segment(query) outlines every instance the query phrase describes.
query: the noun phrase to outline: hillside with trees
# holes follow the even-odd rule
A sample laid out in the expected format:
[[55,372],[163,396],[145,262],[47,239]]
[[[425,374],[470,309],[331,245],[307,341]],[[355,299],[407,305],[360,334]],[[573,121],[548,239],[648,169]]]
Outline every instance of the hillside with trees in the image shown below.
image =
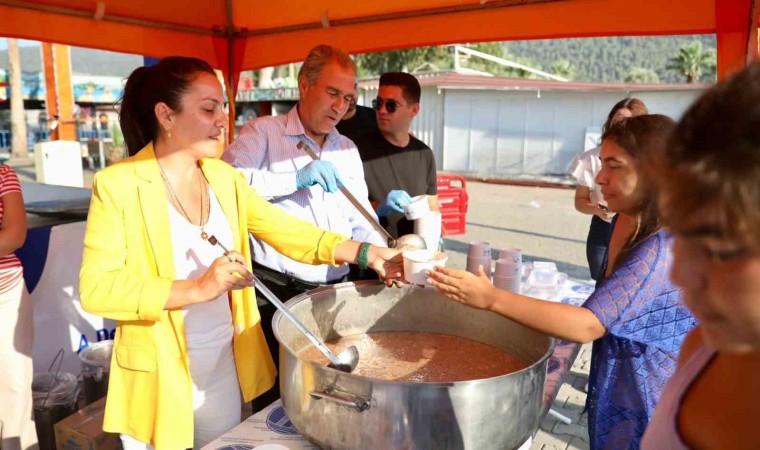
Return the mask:
[[[506,42],[503,44],[507,52],[523,59],[532,61],[545,71],[561,61],[568,61],[575,72],[574,79],[586,81],[619,82],[628,79],[653,81],[667,83],[683,83],[687,81],[686,76],[668,68],[670,60],[678,55],[681,48],[695,42],[699,42],[705,51],[716,50],[716,40],[714,35],[691,35],[687,36],[581,38],[568,39]],[[698,81],[714,82],[715,72],[703,70]]]
[[[688,36],[585,38],[481,43],[467,45],[473,49],[571,79],[583,81],[650,83],[684,83],[690,80],[709,82],[714,80],[715,74],[714,65],[716,41],[714,35],[692,35]],[[452,46],[436,46],[357,55],[360,77],[376,76],[387,71],[427,72],[454,69],[454,59]],[[534,77],[528,73],[474,57],[460,57],[461,67],[505,76]]]

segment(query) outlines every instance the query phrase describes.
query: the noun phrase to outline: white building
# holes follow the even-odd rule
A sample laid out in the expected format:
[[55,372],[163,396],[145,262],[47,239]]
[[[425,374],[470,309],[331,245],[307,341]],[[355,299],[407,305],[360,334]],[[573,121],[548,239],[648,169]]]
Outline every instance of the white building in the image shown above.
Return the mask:
[[[485,178],[509,178],[519,175],[537,175],[566,174],[573,159],[585,149],[595,145],[602,125],[613,105],[624,97],[640,98],[652,113],[659,113],[678,119],[688,106],[706,89],[708,85],[624,84],[576,82],[562,82],[445,73],[418,76],[422,87],[421,109],[412,126],[413,133],[433,149],[438,170]],[[368,105],[376,94],[378,79],[359,82],[361,104]]]

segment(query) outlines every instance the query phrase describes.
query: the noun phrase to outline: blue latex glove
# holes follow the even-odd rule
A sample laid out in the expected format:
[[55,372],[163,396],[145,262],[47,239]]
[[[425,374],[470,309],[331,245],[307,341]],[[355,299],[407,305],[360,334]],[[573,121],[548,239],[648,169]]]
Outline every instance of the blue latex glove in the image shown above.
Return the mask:
[[378,207],[377,212],[378,216],[385,217],[389,215],[394,211],[404,214],[403,207],[411,203],[412,199],[406,191],[402,190],[392,190],[386,197],[383,203]]
[[314,160],[296,172],[297,189],[301,189],[318,184],[327,192],[333,193],[337,191],[339,187],[343,185],[342,181],[335,165],[328,161]]

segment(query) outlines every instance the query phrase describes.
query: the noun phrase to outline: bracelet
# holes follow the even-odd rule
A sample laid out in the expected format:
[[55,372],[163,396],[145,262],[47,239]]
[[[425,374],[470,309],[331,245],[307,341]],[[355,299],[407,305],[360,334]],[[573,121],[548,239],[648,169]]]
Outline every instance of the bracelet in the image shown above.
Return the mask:
[[365,243],[361,243],[357,258],[358,262],[359,269],[366,270],[368,267],[369,262],[368,259],[368,255],[371,243],[363,242]]

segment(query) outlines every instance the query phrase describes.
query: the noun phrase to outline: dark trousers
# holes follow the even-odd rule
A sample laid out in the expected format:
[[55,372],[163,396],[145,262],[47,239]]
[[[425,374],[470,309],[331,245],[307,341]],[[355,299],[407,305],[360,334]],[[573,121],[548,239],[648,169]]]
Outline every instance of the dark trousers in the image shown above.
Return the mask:
[[[268,300],[266,304],[258,306],[262,327],[268,348],[278,371],[278,377],[273,387],[252,401],[253,414],[260,411],[275,401],[280,398],[279,373],[279,344],[274,335],[272,324],[274,315],[277,310]],[[254,273],[269,290],[283,302],[287,301],[307,291],[317,288],[320,284],[308,282],[291,277],[255,263],[253,268]],[[256,299],[267,299],[257,288],[256,293]],[[347,277],[332,281],[326,284],[333,284],[347,281]]]
[[591,222],[587,239],[586,250],[586,254],[591,277],[592,279],[597,280],[600,278],[600,273],[608,248],[611,230],[611,225],[596,216],[593,216]]

